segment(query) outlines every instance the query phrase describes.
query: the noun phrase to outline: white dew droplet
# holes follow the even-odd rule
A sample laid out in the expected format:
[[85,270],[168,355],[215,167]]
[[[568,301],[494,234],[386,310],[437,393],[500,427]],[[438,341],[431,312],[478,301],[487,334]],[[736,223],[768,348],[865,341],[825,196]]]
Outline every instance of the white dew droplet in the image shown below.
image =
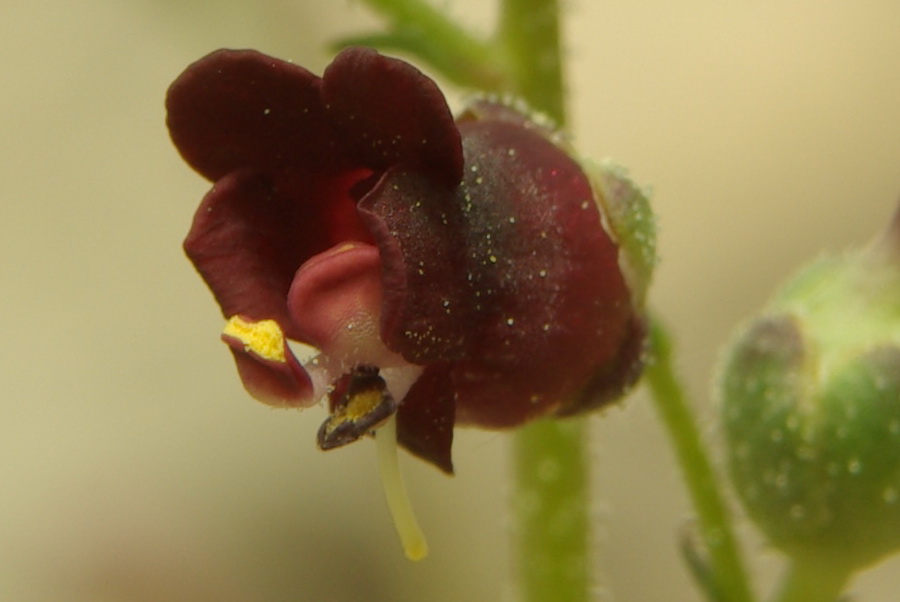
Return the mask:
[[792,414],[788,416],[785,424],[788,431],[790,432],[794,432],[798,429],[799,425],[799,419],[796,414]]
[[888,486],[883,490],[882,494],[882,498],[884,502],[888,504],[892,504],[896,503],[900,494],[896,488],[892,486]]
[[779,472],[775,477],[775,484],[777,488],[781,490],[785,490],[789,483],[788,475],[783,472]]
[[862,469],[862,465],[858,458],[854,458],[848,461],[847,468],[848,472],[853,475],[859,475]]

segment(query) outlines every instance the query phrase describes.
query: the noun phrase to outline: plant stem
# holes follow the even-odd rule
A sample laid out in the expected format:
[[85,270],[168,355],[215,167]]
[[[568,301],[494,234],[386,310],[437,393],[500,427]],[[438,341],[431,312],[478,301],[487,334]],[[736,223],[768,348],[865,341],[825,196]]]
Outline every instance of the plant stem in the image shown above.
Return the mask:
[[[522,602],[586,602],[591,598],[590,558],[591,554],[590,501],[587,422],[582,417],[562,420],[542,420],[524,427],[516,433],[513,446],[515,485],[513,507],[514,513],[519,596]],[[565,109],[557,0],[502,0],[496,42],[503,50],[509,81],[509,92],[521,97],[535,109],[544,112],[562,127],[565,122]]]
[[829,563],[818,562],[810,559],[803,559],[799,558],[793,560],[781,591],[777,598],[778,602],[836,602],[853,572],[842,566],[833,566]]
[[559,10],[558,0],[502,0],[496,39],[503,52],[513,85],[511,92],[528,101],[533,108],[545,113],[562,126],[565,121],[565,110]]
[[686,484],[698,518],[698,525],[708,561],[712,583],[705,583],[708,593],[714,594],[716,599],[729,602],[751,602],[753,598],[732,530],[730,514],[719,491],[717,480],[703,445],[683,387],[674,372],[671,342],[664,328],[654,319],[651,329],[652,357],[645,371],[645,379],[667,431],[684,475]]
[[387,18],[390,22],[389,33],[353,37],[343,41],[340,45],[357,44],[399,49],[415,53],[429,62],[440,72],[460,85],[488,91],[499,92],[504,84],[505,76],[498,68],[496,57],[497,51],[493,44],[473,34],[425,0],[361,0],[367,5]]
[[518,583],[520,599],[524,602],[587,602],[590,593],[589,558],[590,543],[588,465],[586,452],[587,426],[583,419],[540,420],[521,429],[515,436],[514,453],[515,488],[513,502],[516,545],[514,549],[518,551]]
[[443,41],[448,41],[447,51],[451,51],[473,43],[477,46],[481,45],[480,41],[475,40],[463,33],[458,25],[442,12],[423,0],[362,0],[374,10],[388,17],[394,24],[426,31],[438,36]]

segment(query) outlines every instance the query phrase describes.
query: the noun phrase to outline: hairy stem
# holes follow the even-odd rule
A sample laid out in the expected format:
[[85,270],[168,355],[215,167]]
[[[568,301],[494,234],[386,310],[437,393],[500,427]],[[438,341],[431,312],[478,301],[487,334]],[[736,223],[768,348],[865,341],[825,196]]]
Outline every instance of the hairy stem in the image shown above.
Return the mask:
[[[518,591],[522,602],[587,602],[590,598],[590,565],[591,549],[588,429],[585,419],[575,419],[538,421],[523,428],[514,436],[514,498],[515,544]],[[534,108],[548,114],[561,128],[565,121],[565,107],[557,0],[503,0],[496,38],[509,79],[509,92],[521,97]]]
[[590,590],[590,543],[588,465],[586,452],[587,424],[583,419],[539,421],[526,426],[516,434],[514,448],[515,488],[513,502],[519,595],[522,602],[587,602]]
[[703,584],[711,598],[725,602],[751,602],[753,598],[732,529],[730,514],[719,490],[718,482],[705,449],[682,384],[675,375],[671,342],[662,325],[654,321],[651,330],[652,356],[645,373],[645,379],[670,438],[682,470],[687,488],[696,512],[700,539],[708,566],[709,582]]
[[498,45],[502,50],[513,87],[510,91],[528,101],[532,107],[549,115],[562,127],[565,120],[565,108],[559,8],[559,0],[503,0],[496,37]]
[[341,41],[341,46],[352,44],[376,46],[380,48],[412,52],[428,62],[437,70],[453,81],[466,87],[496,92],[503,89],[506,79],[497,60],[498,51],[492,43],[472,33],[425,0],[361,0],[389,21],[388,33],[352,37]]
[[844,566],[833,566],[827,563],[817,562],[811,559],[798,558],[793,560],[781,591],[776,600],[780,602],[836,602],[851,576],[853,572]]

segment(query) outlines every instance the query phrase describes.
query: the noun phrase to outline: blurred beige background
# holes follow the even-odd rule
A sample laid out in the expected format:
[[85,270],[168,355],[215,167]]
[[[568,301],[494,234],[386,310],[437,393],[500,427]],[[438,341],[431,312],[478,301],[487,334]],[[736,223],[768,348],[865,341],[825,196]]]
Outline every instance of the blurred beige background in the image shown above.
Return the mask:
[[[455,445],[458,476],[451,480],[413,460],[405,461],[406,478],[433,552],[422,564],[408,564],[398,549],[375,473],[374,449],[365,443],[325,455],[316,450],[313,438],[323,413],[278,412],[245,397],[218,333],[221,325],[213,300],[182,255],[179,245],[206,184],[183,164],[166,138],[162,100],[167,85],[187,64],[216,47],[255,47],[319,70],[329,61],[323,44],[377,23],[358,3],[329,0],[81,0],[8,0],[0,10],[0,271],[3,335],[0,368],[0,599],[6,601],[324,601],[454,602],[507,600],[506,434],[463,431]],[[680,333],[682,367],[705,418],[712,418],[707,384],[718,346],[733,326],[762,303],[774,285],[823,248],[840,249],[869,238],[890,216],[900,191],[900,4],[886,0],[833,1],[571,0],[567,26],[574,131],[585,154],[615,157],[656,190],[662,260],[652,301]],[[620,408],[593,419],[601,601],[700,600],[682,567],[675,538],[691,515],[669,449],[648,400],[639,392]],[[895,601],[900,591],[900,562],[891,561],[862,576],[853,587],[861,600]],[[779,562],[743,525],[760,583],[769,587]],[[441,0],[476,28],[490,27],[490,5],[482,0]]]

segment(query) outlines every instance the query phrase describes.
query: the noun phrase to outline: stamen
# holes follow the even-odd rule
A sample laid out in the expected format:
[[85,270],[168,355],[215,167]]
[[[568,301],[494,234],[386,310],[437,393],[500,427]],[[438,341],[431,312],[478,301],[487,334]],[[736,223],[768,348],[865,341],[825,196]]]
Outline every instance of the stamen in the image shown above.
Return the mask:
[[243,344],[246,351],[254,353],[262,359],[282,363],[286,362],[285,353],[285,339],[280,325],[274,320],[269,319],[257,321],[248,321],[237,315],[233,315],[227,322],[221,334],[225,337],[236,339]]
[[427,554],[428,549],[425,537],[414,515],[400,470],[397,452],[396,419],[393,414],[375,433],[379,468],[388,506],[407,558],[414,561],[422,560]]
[[387,390],[385,381],[380,377],[378,368],[373,366],[357,366],[351,372],[344,375],[334,383],[334,389],[329,394],[329,402],[331,413],[318,432],[317,439],[320,449],[327,450],[346,445],[355,441],[376,429],[388,417],[397,411],[397,403]]

